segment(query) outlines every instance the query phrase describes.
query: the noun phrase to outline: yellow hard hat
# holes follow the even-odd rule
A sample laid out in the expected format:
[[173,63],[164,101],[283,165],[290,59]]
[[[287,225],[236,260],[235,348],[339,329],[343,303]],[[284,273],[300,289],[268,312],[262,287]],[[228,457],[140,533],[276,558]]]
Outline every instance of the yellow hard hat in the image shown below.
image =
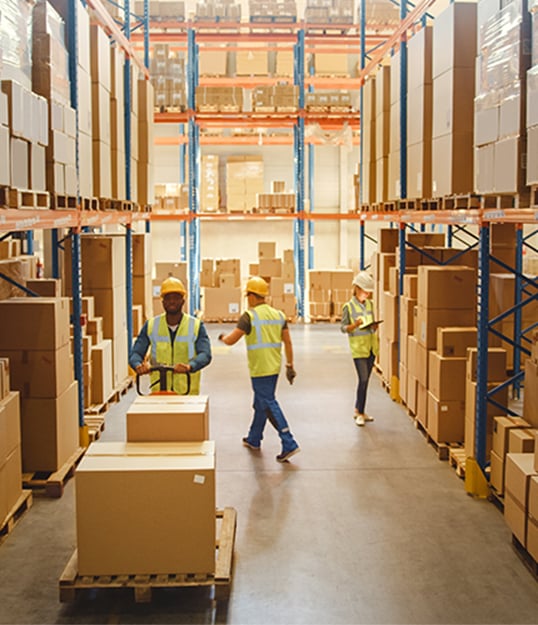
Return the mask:
[[262,297],[266,297],[269,293],[269,286],[267,282],[262,278],[258,276],[255,276],[248,279],[246,286],[246,293],[253,293],[258,295]]
[[178,293],[186,296],[186,290],[181,280],[177,278],[173,277],[168,277],[163,281],[161,285],[160,294],[161,298],[167,294],[174,293]]

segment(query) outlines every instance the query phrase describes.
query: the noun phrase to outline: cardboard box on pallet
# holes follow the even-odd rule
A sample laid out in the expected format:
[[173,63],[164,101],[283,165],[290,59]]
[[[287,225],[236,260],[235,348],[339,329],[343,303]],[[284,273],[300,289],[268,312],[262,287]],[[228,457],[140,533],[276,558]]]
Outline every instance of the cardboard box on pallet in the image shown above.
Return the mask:
[[143,398],[143,402],[136,399],[127,411],[127,442],[176,442],[203,441],[209,439],[209,403],[208,396],[199,395],[197,396],[187,396],[188,400],[183,400],[182,396],[170,398],[166,397],[154,398],[152,402],[150,397]]
[[503,495],[504,491],[504,460],[496,453],[492,449],[490,456],[490,483],[491,487],[495,489],[495,492],[499,495]]
[[468,309],[471,303],[476,300],[476,272],[470,268],[460,267],[447,267],[425,266],[418,266],[418,291],[417,295],[418,305],[424,308],[452,310]]
[[438,443],[442,442],[447,443],[455,443],[464,441],[465,417],[465,402],[462,400],[439,400],[432,392],[428,391],[428,421],[427,430],[431,437]]
[[[465,450],[469,456],[474,457],[475,453],[475,443],[476,433],[475,429],[476,401],[476,382],[466,379],[465,414]],[[494,417],[498,416],[501,409],[489,402],[488,401],[486,413],[486,457],[488,458],[492,448],[493,438],[493,421]],[[491,397],[497,402],[503,406],[507,406],[508,402],[508,392],[506,387]],[[496,382],[488,384],[488,392],[497,386]]]
[[531,476],[529,487],[528,502],[527,533],[527,552],[533,557],[535,561],[538,561],[538,476]]
[[523,453],[510,453],[506,455],[505,472],[505,506],[504,515],[507,523],[514,534],[523,546],[526,546],[527,518],[528,501],[531,477],[536,475],[533,463],[533,454]]
[[[106,442],[91,445],[99,448],[98,455],[87,454],[76,469],[76,506],[78,573],[83,575],[146,574],[211,574],[215,568],[216,523],[215,518],[215,465],[214,444],[208,451],[206,442],[201,444],[198,449],[190,447],[186,451],[179,445],[167,445],[165,449],[160,444],[126,444],[123,452],[118,452],[115,442],[109,451]],[[108,528],[103,535],[102,527]]]
[[23,468],[25,472],[48,471],[56,471],[63,465],[78,448],[79,438],[78,405],[78,382],[74,381],[62,394],[55,398],[39,399],[21,399],[21,419]]

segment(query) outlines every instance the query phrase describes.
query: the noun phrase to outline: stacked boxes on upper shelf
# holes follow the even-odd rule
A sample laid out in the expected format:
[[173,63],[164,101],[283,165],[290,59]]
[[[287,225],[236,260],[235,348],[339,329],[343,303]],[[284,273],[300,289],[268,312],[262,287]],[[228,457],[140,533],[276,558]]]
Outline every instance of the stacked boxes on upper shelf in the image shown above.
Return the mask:
[[408,42],[408,67],[412,67],[413,71],[408,73],[407,109],[410,114],[407,115],[407,197],[415,199],[431,197],[432,108],[432,27],[428,26],[418,31]]
[[233,0],[205,0],[205,2],[196,2],[195,21],[238,22],[241,20],[241,4]]
[[112,197],[116,199],[126,199],[126,180],[125,171],[126,167],[125,146],[125,119],[124,108],[125,104],[124,93],[124,55],[120,48],[113,44],[110,48],[111,88],[110,112],[111,170],[111,183]]
[[[163,112],[169,111],[174,112],[184,111],[186,107],[185,82],[185,74],[184,59],[178,55],[178,53],[170,49],[169,44],[159,43],[155,43],[152,49],[150,57],[150,73],[151,79],[154,89],[154,106],[156,111]],[[199,74],[203,75],[201,69]],[[203,58],[201,55],[200,62]]]
[[376,183],[375,198],[376,203],[388,201],[388,180],[389,176],[388,161],[390,146],[390,75],[391,69],[390,65],[381,65],[378,69],[375,78],[375,112],[376,116],[375,123],[375,162],[376,172],[375,179]]
[[264,167],[262,157],[253,155],[245,156],[228,156],[226,164],[226,204],[228,212],[251,212],[256,205],[257,195],[264,192]]
[[527,81],[526,85],[527,89],[526,114],[527,142],[527,185],[538,185],[538,0],[529,0],[529,11],[531,11],[531,36],[532,44],[531,67],[527,73]]
[[473,99],[475,75],[476,40],[476,7],[474,3],[455,2],[449,5],[435,20],[433,28],[433,44],[432,67],[433,85],[432,148],[432,191],[434,198],[461,193],[469,193],[473,187]]
[[65,25],[63,20],[53,7],[46,1],[40,0],[35,6],[33,11],[32,48],[33,57],[32,72],[32,83],[34,91],[48,100],[48,115],[49,139],[46,158],[47,162],[47,190],[52,193],[76,196],[78,192],[78,186],[76,168],[76,111],[70,107],[70,84],[68,72],[68,55],[65,43]]
[[478,42],[477,73],[475,107],[475,190],[481,193],[521,193],[526,185],[525,167],[526,149],[526,122],[538,122],[535,111],[530,110],[526,118],[526,94],[525,90],[526,74],[530,64],[529,40],[530,36],[530,15],[526,7],[526,2],[501,2],[489,0],[481,0],[478,5],[479,28],[477,32]]
[[[388,187],[387,196],[389,200],[395,200],[401,198],[400,164],[401,158],[400,141],[401,143],[400,128],[401,94],[400,91],[401,71],[400,73],[401,57],[399,49],[390,58],[390,108],[389,117],[390,121],[388,165]],[[412,110],[411,117],[415,117],[415,111]]]

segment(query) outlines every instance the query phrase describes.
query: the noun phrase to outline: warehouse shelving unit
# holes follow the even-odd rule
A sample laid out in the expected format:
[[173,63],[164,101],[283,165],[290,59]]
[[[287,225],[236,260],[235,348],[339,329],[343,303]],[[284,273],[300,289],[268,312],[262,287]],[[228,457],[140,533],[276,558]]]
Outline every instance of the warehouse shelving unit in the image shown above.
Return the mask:
[[[52,276],[56,278],[60,276],[59,251],[65,231],[72,239],[72,287],[74,336],[73,341],[75,372],[75,378],[79,381],[78,390],[79,424],[82,429],[84,425],[84,394],[82,356],[82,334],[81,323],[82,311],[80,234],[85,229],[94,228],[110,224],[120,224],[125,227],[126,235],[128,305],[126,312],[129,336],[132,336],[132,249],[131,227],[134,222],[149,222],[149,213],[142,213],[123,211],[86,211],[81,209],[81,198],[79,198],[76,210],[11,209],[7,208],[2,210],[0,216],[0,233],[9,233],[24,232],[27,240],[27,253],[31,253],[33,248],[33,230],[50,230],[53,244],[51,263]],[[125,53],[126,119],[129,119],[130,97],[129,66],[132,61],[146,78],[150,78],[147,66],[142,63],[130,43],[129,19],[125,21],[123,33],[100,0],[86,0],[85,5],[91,8],[93,19]],[[66,30],[68,34],[68,50],[71,106],[78,112],[77,57],[77,17],[80,6],[79,0],[68,0]],[[130,123],[125,126],[125,138],[126,154],[130,156]],[[128,195],[130,192],[130,172],[127,164],[126,177]],[[125,14],[130,15],[129,0],[124,1]],[[145,13],[147,14],[147,0],[145,0]],[[30,296],[36,294],[25,289]],[[79,168],[77,148],[77,173]],[[125,162],[130,163],[130,157]]]
[[[304,318],[305,221],[308,222],[309,267],[312,266],[313,205],[309,213],[305,212],[305,182],[309,185],[311,206],[313,189],[312,178],[313,146],[322,142],[314,137],[305,139],[305,127],[316,123],[324,130],[340,130],[346,124],[354,131],[358,131],[359,121],[356,113],[343,114],[311,113],[304,109],[305,89],[357,89],[361,83],[355,78],[306,76],[304,65],[305,54],[321,50],[349,54],[356,42],[358,30],[354,24],[332,25],[296,23],[269,24],[257,23],[215,23],[188,22],[150,24],[151,39],[155,42],[170,42],[187,50],[187,83],[190,87],[187,111],[178,113],[155,113],[155,122],[161,123],[194,125],[198,130],[191,128],[187,137],[164,138],[156,144],[188,143],[190,171],[195,167],[201,145],[288,145],[293,146],[296,213],[290,216],[294,222],[294,248],[296,264],[296,287],[299,317]],[[248,88],[291,81],[291,77],[228,77],[198,76],[198,57],[200,44],[207,50],[225,41],[227,52],[255,45],[257,50],[275,50],[275,44],[294,51],[294,69],[293,84],[299,87],[299,105],[296,113],[281,113],[261,114],[256,112],[227,114],[195,112],[194,91],[197,86],[231,86]],[[189,243],[190,299],[191,313],[199,307],[199,251],[197,247],[199,219],[238,220],[237,215],[210,214],[204,215],[200,213],[193,184],[194,176],[189,180],[189,215],[154,215],[152,219],[173,219],[189,223]],[[237,136],[203,136],[199,130],[235,128],[284,129],[288,134]],[[367,35],[375,46],[386,39],[386,34],[378,27]],[[246,218],[260,220],[275,219],[274,215],[259,214]],[[306,161],[305,148],[307,144],[309,148],[308,181],[305,181]],[[277,219],[289,217],[278,215]],[[352,142],[359,143],[355,136]],[[338,213],[334,218],[342,219]]]

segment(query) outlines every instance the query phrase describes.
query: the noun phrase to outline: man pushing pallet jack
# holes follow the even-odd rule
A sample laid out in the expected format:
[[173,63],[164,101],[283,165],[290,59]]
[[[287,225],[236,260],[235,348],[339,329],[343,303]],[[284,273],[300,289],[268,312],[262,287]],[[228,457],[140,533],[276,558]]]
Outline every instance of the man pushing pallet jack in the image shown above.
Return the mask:
[[[136,601],[150,601],[152,589],[195,585],[214,586],[216,598],[226,598],[230,590],[236,521],[236,511],[232,508],[216,510],[215,483],[215,443],[209,440],[208,396],[199,395],[201,369],[211,361],[210,343],[202,322],[182,312],[186,291],[180,280],[168,277],[162,284],[161,293],[165,314],[148,320],[136,341],[129,362],[137,374],[137,389],[140,393],[139,375],[150,374],[150,394],[138,396],[127,411],[127,442],[96,442],[89,447],[76,472],[77,548],[60,580],[60,600],[69,601],[83,588],[133,587]],[[149,348],[152,363],[165,363],[153,367],[144,360]]]

